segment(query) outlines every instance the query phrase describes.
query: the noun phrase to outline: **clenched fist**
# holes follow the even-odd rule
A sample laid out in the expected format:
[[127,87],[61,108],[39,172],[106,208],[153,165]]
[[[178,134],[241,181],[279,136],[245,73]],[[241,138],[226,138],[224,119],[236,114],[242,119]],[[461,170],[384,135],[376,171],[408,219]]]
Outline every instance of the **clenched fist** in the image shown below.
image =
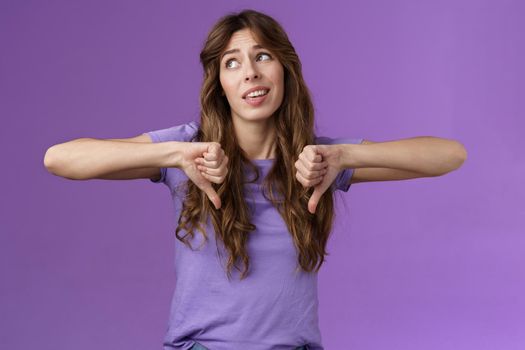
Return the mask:
[[221,202],[220,198],[210,183],[221,183],[225,180],[227,173],[227,168],[228,158],[218,142],[188,142],[182,153],[181,168],[196,186],[205,192],[217,210],[221,207]]
[[331,185],[341,169],[341,160],[342,150],[336,145],[306,145],[295,164],[297,170],[296,175],[297,180],[305,187],[315,187],[308,204],[308,209],[310,213],[314,214],[319,200],[322,195]]

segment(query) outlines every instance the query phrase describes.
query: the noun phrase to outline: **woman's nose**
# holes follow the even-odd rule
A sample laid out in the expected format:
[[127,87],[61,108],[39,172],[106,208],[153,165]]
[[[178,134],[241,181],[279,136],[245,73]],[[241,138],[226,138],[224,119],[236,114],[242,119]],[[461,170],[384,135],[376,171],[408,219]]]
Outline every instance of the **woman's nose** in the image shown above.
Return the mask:
[[248,64],[247,65],[245,75],[245,80],[247,81],[255,79],[257,79],[261,76],[260,75],[255,66],[251,63],[250,63]]
[[259,78],[259,75],[257,74],[252,74],[254,75],[250,75],[246,76],[245,80],[247,81],[257,79]]

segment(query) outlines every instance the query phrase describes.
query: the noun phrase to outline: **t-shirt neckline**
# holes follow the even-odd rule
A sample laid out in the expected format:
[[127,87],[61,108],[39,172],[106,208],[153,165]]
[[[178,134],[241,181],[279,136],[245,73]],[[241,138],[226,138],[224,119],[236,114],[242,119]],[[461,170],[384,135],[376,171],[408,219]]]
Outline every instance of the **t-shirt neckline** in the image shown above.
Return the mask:
[[272,158],[268,158],[270,159],[251,159],[251,161],[256,162],[272,162],[276,159]]

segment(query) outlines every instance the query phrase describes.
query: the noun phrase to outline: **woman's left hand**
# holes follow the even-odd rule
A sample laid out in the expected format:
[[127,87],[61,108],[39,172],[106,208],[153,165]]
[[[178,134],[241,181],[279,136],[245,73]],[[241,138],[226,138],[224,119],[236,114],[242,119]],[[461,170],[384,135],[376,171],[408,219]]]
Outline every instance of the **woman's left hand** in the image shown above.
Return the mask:
[[322,195],[332,184],[341,169],[341,158],[342,152],[341,148],[336,145],[306,145],[295,164],[297,170],[296,177],[299,182],[305,187],[315,187],[308,204],[308,209],[310,213],[314,214],[318,203]]

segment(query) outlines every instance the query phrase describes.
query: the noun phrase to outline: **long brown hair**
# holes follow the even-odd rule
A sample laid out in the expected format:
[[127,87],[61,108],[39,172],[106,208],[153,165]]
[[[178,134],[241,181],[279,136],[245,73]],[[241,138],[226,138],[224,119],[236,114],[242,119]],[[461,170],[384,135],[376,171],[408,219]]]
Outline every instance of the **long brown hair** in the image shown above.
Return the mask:
[[[314,111],[309,91],[303,79],[301,62],[281,25],[268,15],[252,10],[244,10],[223,16],[211,29],[200,55],[204,76],[200,97],[201,111],[199,129],[193,140],[201,142],[219,142],[229,159],[228,175],[222,184],[211,183],[222,200],[222,209],[216,210],[207,197],[191,180],[186,181],[187,191],[176,231],[177,238],[191,247],[186,236],[194,237],[194,228],[200,230],[208,242],[207,232],[202,225],[211,216],[217,242],[221,240],[230,255],[227,264],[227,274],[230,279],[232,267],[242,271],[237,265],[239,258],[244,264],[240,280],[244,279],[248,274],[250,262],[246,247],[250,232],[257,228],[250,221],[250,211],[243,194],[244,185],[247,181],[243,168],[244,164],[259,177],[260,173],[237,143],[231,117],[230,107],[226,97],[221,94],[222,90],[219,79],[220,57],[234,32],[247,28],[251,30],[258,42],[273,53],[284,67],[284,95],[282,103],[273,115],[276,135],[276,157],[273,165],[263,183],[263,194],[276,207],[288,228],[298,252],[298,263],[305,272],[317,272],[325,260],[326,246],[334,217],[333,195],[329,189],[321,198],[314,215],[307,210],[307,204],[314,188],[305,188],[296,180],[294,163],[305,146],[314,144]],[[183,237],[178,234],[181,230],[187,231]]]

